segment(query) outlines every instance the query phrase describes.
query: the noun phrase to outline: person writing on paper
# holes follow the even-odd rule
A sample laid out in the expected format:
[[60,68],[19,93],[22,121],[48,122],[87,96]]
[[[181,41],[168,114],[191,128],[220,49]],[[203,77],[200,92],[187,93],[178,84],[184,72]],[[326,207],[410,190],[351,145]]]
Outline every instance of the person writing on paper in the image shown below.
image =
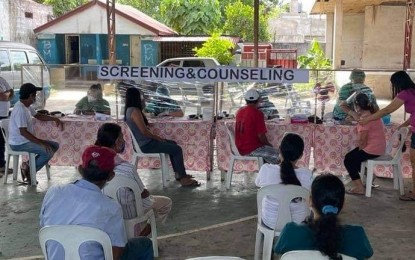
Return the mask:
[[339,260],[343,258],[338,254],[342,254],[362,260],[369,258],[373,255],[373,250],[368,239],[363,227],[355,225],[340,225],[338,216],[343,208],[345,197],[345,188],[342,182],[338,177],[331,174],[322,174],[315,178],[311,186],[310,206],[314,216],[309,218],[302,224],[292,222],[285,225],[274,247],[274,252],[281,255],[287,252],[297,250],[318,250],[332,260]]
[[74,114],[81,115],[79,114],[88,115],[95,115],[95,112],[109,115],[111,114],[110,105],[108,101],[103,98],[103,93],[102,88],[100,84],[95,84],[91,85],[87,92],[87,96],[83,97],[76,105],[76,107],[74,111]]
[[130,88],[126,91],[125,104],[124,119],[134,136],[139,146],[143,153],[163,153],[168,154],[174,171],[176,180],[180,182],[183,187],[197,187],[201,185],[198,181],[194,180],[193,176],[187,174],[185,168],[182,148],[174,141],[165,139],[151,132],[149,128],[149,123],[143,112],[143,107],[145,107],[144,98],[138,89],[134,88]]
[[[357,125],[358,139],[358,147],[347,153],[344,160],[344,164],[351,178],[355,187],[346,191],[350,194],[361,195],[365,195],[365,188],[361,180],[359,172],[361,167],[361,163],[367,160],[376,158],[384,154],[386,147],[386,141],[384,131],[384,126],[380,118],[365,125]],[[375,113],[375,109],[369,100],[368,96],[362,93],[358,93],[355,98],[355,110],[360,118],[365,118]]]
[[375,110],[379,110],[375,97],[372,90],[367,86],[364,83],[366,75],[363,70],[357,69],[353,69],[350,75],[350,82],[346,84],[341,87],[338,93],[338,98],[333,110],[333,119],[337,121],[357,121],[358,117],[357,113],[353,110],[354,102],[354,97],[350,97],[355,93],[363,93],[367,95]]
[[156,116],[164,116],[183,117],[184,114],[181,108],[176,101],[170,98],[170,93],[169,89],[165,86],[158,86],[156,90],[156,95],[151,98],[149,102],[146,103],[145,113],[150,113]]
[[[97,138],[95,145],[112,149],[118,154],[115,158],[114,174],[127,177],[138,184],[141,195],[144,211],[146,212],[150,209],[154,210],[155,217],[158,222],[164,224],[172,207],[172,201],[169,197],[161,196],[151,195],[144,185],[138,174],[137,169],[133,164],[120,158],[119,154],[123,153],[125,148],[125,142],[121,128],[119,125],[112,123],[105,123],[98,129]],[[121,205],[124,219],[131,219],[137,217],[136,203],[133,191],[127,188],[121,188],[117,193],[118,200]],[[148,236],[151,231],[151,227],[147,222],[137,224],[134,229],[135,236]]]
[[412,169],[412,189],[403,195],[399,197],[400,200],[407,201],[415,201],[415,132],[415,84],[410,77],[405,71],[399,71],[392,74],[390,78],[393,99],[391,103],[384,108],[373,114],[367,117],[359,119],[359,123],[362,125],[365,125],[372,121],[377,120],[385,116],[390,114],[398,109],[403,105],[405,109],[405,112],[410,114],[410,117],[403,123],[398,128],[404,127],[411,126],[412,134],[411,139],[410,158]]
[[[274,184],[297,185],[310,190],[312,181],[312,172],[307,168],[298,168],[296,164],[303,154],[304,148],[304,141],[299,135],[292,133],[288,133],[283,138],[280,146],[280,150],[282,161],[280,165],[269,164],[265,164],[261,167],[255,183],[258,187],[262,187]],[[265,225],[273,229],[277,221],[278,213],[278,202],[274,199],[267,196],[264,200],[262,210],[262,220]],[[292,201],[290,208],[293,221],[300,224],[305,218],[308,211],[308,204],[302,199]]]

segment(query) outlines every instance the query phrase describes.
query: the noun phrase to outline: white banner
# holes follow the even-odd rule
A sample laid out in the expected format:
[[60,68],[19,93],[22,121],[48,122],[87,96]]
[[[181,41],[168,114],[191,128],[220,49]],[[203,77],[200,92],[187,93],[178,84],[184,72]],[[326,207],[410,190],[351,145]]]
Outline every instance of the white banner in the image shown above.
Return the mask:
[[309,71],[300,69],[265,68],[250,68],[222,66],[213,68],[187,67],[141,67],[123,66],[103,65],[98,68],[98,79],[108,79],[119,80],[123,79],[134,80],[149,80],[172,81],[181,82],[179,81],[192,82],[257,82],[280,83],[309,83]]

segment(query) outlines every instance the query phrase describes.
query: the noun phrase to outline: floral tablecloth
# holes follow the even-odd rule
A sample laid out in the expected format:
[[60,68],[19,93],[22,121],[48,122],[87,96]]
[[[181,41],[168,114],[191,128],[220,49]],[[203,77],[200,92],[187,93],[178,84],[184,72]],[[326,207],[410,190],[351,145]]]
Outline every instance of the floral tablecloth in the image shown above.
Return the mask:
[[[269,141],[274,147],[278,147],[285,132],[290,132],[297,133],[304,139],[305,143],[304,153],[303,157],[299,160],[298,165],[300,167],[309,167],[314,127],[312,124],[280,124],[272,122],[267,122],[266,125],[268,131],[266,135]],[[221,170],[228,170],[231,151],[228,135],[225,126],[223,119],[216,124],[216,143],[218,168]],[[236,161],[234,168],[234,171],[246,171],[251,172],[258,171],[257,161]],[[233,120],[229,120],[230,123],[234,125],[235,121]]]
[[[108,122],[117,123],[114,121],[97,121],[90,117],[80,117],[72,118],[66,117],[61,119],[64,123],[64,130],[62,131],[52,122],[47,122],[34,120],[35,135],[42,139],[53,140],[59,143],[60,147],[50,162],[52,165],[69,166],[78,166],[81,162],[81,156],[85,147],[95,142],[98,129],[103,123]],[[210,138],[212,124],[208,121],[163,120],[161,121],[150,121],[150,127],[153,132],[162,136],[162,137],[176,141],[183,148],[186,169],[200,171],[207,171],[211,170],[210,155],[211,151]],[[125,152],[121,156],[126,160],[131,161],[133,152],[131,137],[124,122],[117,122],[122,127],[126,144]],[[138,168],[160,168],[160,161],[155,159],[140,159]]]
[[[357,146],[357,130],[356,126],[334,125],[336,126],[316,125],[314,132],[314,167],[319,171],[329,171],[338,175],[347,174],[343,161],[346,154]],[[401,163],[404,178],[411,177],[411,173],[412,171],[409,158],[410,137],[409,133],[406,143],[408,150],[403,154],[403,158]],[[375,175],[383,177],[392,177],[392,168],[388,166],[375,166]],[[397,128],[396,124],[395,126],[385,126],[385,132],[386,142],[390,139],[393,133]]]

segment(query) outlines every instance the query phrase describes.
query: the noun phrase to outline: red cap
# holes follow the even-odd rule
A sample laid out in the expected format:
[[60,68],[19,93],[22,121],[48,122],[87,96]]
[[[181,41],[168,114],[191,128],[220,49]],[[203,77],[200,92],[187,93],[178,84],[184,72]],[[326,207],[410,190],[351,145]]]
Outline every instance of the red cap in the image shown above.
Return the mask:
[[88,147],[87,147],[83,153],[82,158],[82,167],[84,168],[88,167],[90,161],[94,160],[97,164],[98,168],[104,171],[111,171],[115,168],[114,157],[116,156],[116,152],[114,150],[104,147],[102,147],[93,145]]

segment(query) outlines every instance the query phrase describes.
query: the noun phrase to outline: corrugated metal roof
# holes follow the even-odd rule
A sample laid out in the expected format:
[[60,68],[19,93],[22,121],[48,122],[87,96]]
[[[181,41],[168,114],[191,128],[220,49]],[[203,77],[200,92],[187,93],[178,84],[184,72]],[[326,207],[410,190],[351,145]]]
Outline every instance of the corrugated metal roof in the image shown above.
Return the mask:
[[[156,37],[152,40],[154,41],[159,42],[203,42],[208,41],[206,40],[210,38],[210,36],[169,36],[165,37]],[[227,39],[231,41],[235,44],[236,44],[240,41],[240,37],[225,36],[221,36],[221,38]]]
[[[130,6],[115,3],[115,10],[116,14],[121,16],[131,21],[136,24],[153,32],[157,35],[161,36],[174,35],[179,34],[166,25],[158,21],[136,9]],[[38,33],[47,28],[53,25],[61,22],[68,18],[81,12],[95,5],[101,6],[106,10],[106,1],[102,0],[93,0],[53,20],[41,26],[34,29],[34,33]]]
[[[343,3],[343,13],[357,13],[364,12],[365,6],[376,6],[384,4],[387,5],[401,5],[406,6],[406,0],[343,0],[342,5]],[[333,13],[335,5],[336,0],[314,0],[314,4],[311,11],[311,14],[322,14]]]

